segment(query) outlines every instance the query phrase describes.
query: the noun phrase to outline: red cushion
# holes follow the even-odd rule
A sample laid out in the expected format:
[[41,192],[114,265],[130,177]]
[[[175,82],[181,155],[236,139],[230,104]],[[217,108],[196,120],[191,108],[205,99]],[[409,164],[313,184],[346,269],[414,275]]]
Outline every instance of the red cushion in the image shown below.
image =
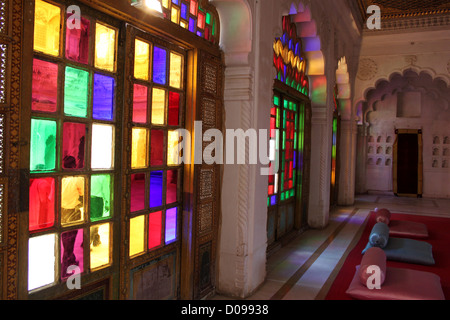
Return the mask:
[[369,273],[367,270],[370,266],[379,266],[381,273],[381,279],[380,285],[384,285],[383,284],[385,280],[386,270],[386,260],[387,260],[385,252],[381,248],[377,247],[372,247],[366,251],[361,261],[361,264],[359,270],[359,275],[361,283],[366,286],[368,278],[373,274],[373,271]]
[[388,225],[389,225],[391,216],[391,212],[387,209],[380,209],[376,208],[375,210],[376,214],[376,222],[382,222]]
[[388,267],[386,271],[386,278],[381,289],[375,289],[371,290],[361,283],[359,273],[359,266],[356,266],[357,270],[351,283],[346,293],[355,299],[364,300],[446,300],[441,285],[440,277],[432,273],[422,271],[400,268],[396,268]]
[[399,220],[391,220],[389,225],[390,229],[389,235],[394,237],[398,236],[399,237],[404,237],[427,238],[429,235],[427,227],[425,224],[416,222]]

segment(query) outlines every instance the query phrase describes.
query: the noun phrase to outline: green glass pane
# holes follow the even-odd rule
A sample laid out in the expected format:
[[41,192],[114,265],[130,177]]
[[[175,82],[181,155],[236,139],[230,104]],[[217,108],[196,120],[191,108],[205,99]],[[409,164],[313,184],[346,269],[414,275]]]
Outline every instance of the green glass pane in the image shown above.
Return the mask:
[[[284,176],[284,172],[282,172],[281,175],[281,191],[284,191],[284,179],[285,181]],[[283,201],[283,193],[281,193],[282,199]]]
[[296,151],[297,149],[297,132],[294,132],[294,147]]
[[281,123],[280,114],[280,110],[281,109],[277,108],[277,121],[276,119],[277,125],[278,130],[280,127],[280,121]]
[[214,19],[213,22],[212,35],[215,36],[216,30],[216,22]]
[[293,197],[294,195],[294,189],[290,190],[290,197]]
[[282,149],[285,150],[286,148],[286,131],[283,131]]
[[281,105],[280,104],[280,98],[278,96],[274,96],[274,104],[277,106]]
[[30,153],[30,171],[45,171],[54,170],[56,167],[56,130],[57,126],[55,121],[38,119],[31,119],[31,130]]
[[285,194],[283,193],[281,193],[281,201],[284,201],[285,199]]
[[90,208],[90,217],[91,221],[98,221],[107,218],[111,216],[111,175],[93,175],[91,178],[91,185]]
[[65,114],[69,116],[82,117],[87,117],[87,112],[89,93],[89,74],[87,71],[70,67],[66,67],[65,75],[64,98],[64,110]]
[[283,114],[283,120],[284,118],[283,125],[283,129],[287,128],[286,127],[286,112],[284,109]]
[[270,207],[270,197],[268,197],[267,202],[267,206]]
[[284,100],[283,103],[284,108],[288,108],[288,101],[286,100]]
[[206,22],[207,24],[211,24],[211,15],[208,11],[206,14]]

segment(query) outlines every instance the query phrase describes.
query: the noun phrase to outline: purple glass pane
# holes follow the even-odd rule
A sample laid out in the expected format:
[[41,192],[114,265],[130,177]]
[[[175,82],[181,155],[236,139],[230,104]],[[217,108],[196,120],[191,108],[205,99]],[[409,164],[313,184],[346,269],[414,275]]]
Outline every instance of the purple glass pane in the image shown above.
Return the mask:
[[83,229],[76,230],[72,230],[61,234],[61,278],[63,279],[67,278],[72,275],[79,272],[83,272],[84,267],[83,252]]
[[102,120],[113,121],[114,92],[114,87],[115,83],[114,78],[98,74],[94,74],[94,84],[93,107],[93,118],[97,120]]
[[165,242],[166,244],[175,240],[176,240],[177,222],[177,208],[171,208],[166,211],[165,232]]

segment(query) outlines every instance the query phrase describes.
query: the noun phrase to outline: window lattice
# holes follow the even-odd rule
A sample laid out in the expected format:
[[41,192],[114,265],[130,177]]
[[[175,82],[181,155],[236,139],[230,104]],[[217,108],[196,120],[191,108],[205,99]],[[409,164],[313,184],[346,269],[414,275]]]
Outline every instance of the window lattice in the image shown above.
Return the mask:
[[5,104],[7,99],[6,76],[7,76],[7,45],[5,44],[0,44],[0,102],[1,104]]

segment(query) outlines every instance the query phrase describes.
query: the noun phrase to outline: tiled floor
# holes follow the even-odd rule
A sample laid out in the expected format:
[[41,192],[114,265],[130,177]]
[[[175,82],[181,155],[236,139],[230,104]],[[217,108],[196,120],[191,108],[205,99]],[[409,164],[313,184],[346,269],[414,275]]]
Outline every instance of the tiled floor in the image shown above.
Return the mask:
[[[369,212],[375,208],[389,208],[390,212],[450,217],[450,200],[436,199],[399,198],[393,196],[371,195],[357,196],[354,207],[339,207],[330,214],[330,223],[324,230],[309,230],[303,233],[269,257],[267,263],[267,275],[266,280],[254,294],[247,299],[251,300],[323,300],[328,290],[352,246],[359,240],[365,220]],[[224,296],[217,295],[212,299],[225,300],[230,299]]]

